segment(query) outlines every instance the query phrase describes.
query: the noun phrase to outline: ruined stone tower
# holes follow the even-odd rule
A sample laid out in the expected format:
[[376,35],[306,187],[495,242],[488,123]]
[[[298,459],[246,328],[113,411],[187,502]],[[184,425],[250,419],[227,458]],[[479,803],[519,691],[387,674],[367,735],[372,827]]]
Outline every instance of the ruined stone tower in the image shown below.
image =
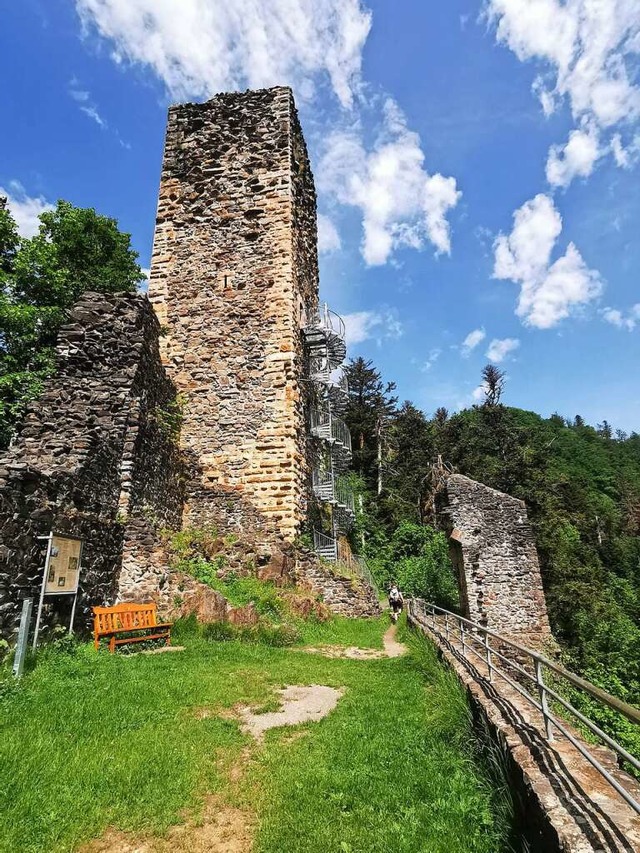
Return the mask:
[[317,309],[318,280],[315,190],[308,157],[290,89],[281,88],[220,95],[205,103],[174,106],[169,112],[149,289],[149,296],[165,334],[162,344],[163,361],[185,402],[181,441],[190,458],[195,475],[187,493],[185,524],[246,525],[251,518],[292,540],[305,516],[309,473],[306,455],[304,352],[302,326]]

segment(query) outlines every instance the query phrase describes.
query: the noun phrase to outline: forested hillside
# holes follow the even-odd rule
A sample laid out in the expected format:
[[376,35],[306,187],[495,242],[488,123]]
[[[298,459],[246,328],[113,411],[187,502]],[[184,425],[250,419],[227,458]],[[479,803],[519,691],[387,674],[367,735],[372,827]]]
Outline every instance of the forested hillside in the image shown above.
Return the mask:
[[[569,664],[603,687],[636,705],[640,702],[640,435],[615,432],[607,422],[593,428],[578,415],[568,419],[556,414],[546,420],[535,413],[502,405],[503,375],[490,366],[485,402],[451,416],[442,408],[428,418],[408,401],[400,405],[393,395],[394,385],[385,385],[373,365],[358,358],[348,368],[351,401],[347,416],[354,443],[354,475],[364,492],[365,520],[356,535],[382,580],[396,566],[404,572],[403,556],[415,561],[408,582],[414,584],[416,571],[427,577],[426,591],[450,601],[452,592],[442,580],[442,536],[417,526],[434,520],[427,515],[430,467],[439,455],[464,474],[525,500],[534,525],[552,627]],[[421,540],[407,545],[412,535]]]

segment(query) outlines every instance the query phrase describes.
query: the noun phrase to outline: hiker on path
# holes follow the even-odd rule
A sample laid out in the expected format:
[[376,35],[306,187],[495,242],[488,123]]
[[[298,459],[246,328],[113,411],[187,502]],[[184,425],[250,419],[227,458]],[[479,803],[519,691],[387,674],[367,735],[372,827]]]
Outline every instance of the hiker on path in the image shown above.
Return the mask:
[[393,622],[397,622],[399,616],[402,611],[404,602],[403,596],[395,582],[393,582],[390,590],[388,599],[391,610],[391,614]]

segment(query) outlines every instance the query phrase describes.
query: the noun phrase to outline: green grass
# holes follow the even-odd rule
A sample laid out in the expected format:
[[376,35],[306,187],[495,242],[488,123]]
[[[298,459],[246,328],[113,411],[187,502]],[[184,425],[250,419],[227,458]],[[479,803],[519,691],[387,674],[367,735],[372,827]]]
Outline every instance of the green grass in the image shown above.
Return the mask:
[[[187,810],[197,811],[207,791],[250,805],[257,813],[256,853],[395,851],[410,853],[499,853],[507,829],[488,781],[475,761],[465,698],[452,675],[443,670],[430,645],[411,638],[411,653],[401,659],[373,661],[338,660],[244,641],[207,642],[199,633],[181,630],[186,652],[153,656],[111,656],[84,645],[69,655],[59,651],[41,654],[37,666],[17,687],[0,694],[0,852],[71,851],[111,826],[135,833],[162,833]],[[304,737],[289,742],[290,729],[271,731],[262,746],[241,733],[235,720],[219,715],[239,702],[272,709],[275,690],[284,685],[314,683],[346,688],[345,695],[329,718],[304,726]],[[324,626],[308,625],[313,642],[380,644],[385,620],[332,622]],[[239,789],[230,783],[224,770],[250,746],[250,758]],[[212,712],[202,719],[202,707]]]

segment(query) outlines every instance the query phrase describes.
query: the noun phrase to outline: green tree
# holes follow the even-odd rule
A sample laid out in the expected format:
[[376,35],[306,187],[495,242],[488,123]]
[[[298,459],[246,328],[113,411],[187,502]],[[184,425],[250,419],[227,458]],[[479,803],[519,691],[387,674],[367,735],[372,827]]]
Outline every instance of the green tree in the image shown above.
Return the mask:
[[19,237],[15,223],[6,207],[6,200],[0,200],[0,446],[6,447],[27,403],[40,393],[44,381],[55,368],[55,340],[68,310],[84,291],[112,292],[131,291],[144,279],[128,235],[120,232],[114,219],[98,214],[95,210],[78,208],[65,201],[59,201],[55,209],[41,214],[39,232],[29,239]]
[[379,493],[384,482],[384,474],[389,447],[390,427],[398,398],[391,395],[395,387],[395,383],[384,383],[380,374],[371,362],[360,357],[353,360],[346,366],[345,371],[349,386],[349,403],[345,418],[352,436],[353,448],[353,468],[364,480],[367,487]]

